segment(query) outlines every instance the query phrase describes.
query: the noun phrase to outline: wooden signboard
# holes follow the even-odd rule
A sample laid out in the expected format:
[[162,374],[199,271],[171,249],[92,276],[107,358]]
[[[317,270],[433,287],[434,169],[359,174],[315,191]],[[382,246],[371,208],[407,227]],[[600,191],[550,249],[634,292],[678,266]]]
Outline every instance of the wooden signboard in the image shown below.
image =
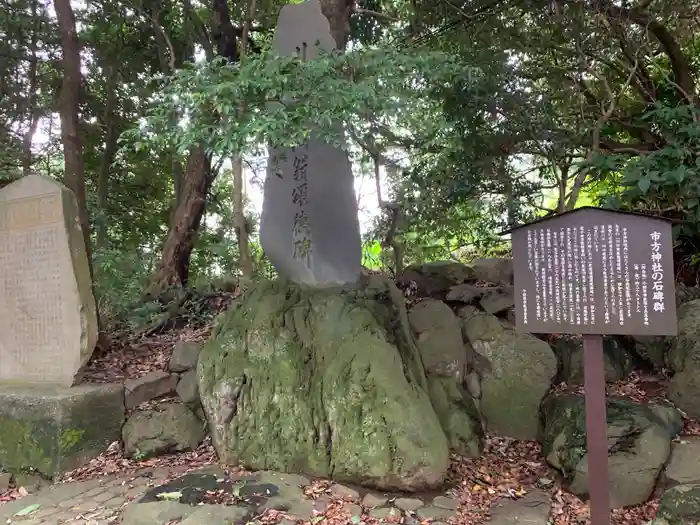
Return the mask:
[[608,480],[608,456],[603,335],[677,336],[672,233],[671,221],[640,214],[584,207],[510,229],[513,251],[516,331],[532,333],[579,334],[583,336],[588,467],[592,525],[610,525],[610,502]]

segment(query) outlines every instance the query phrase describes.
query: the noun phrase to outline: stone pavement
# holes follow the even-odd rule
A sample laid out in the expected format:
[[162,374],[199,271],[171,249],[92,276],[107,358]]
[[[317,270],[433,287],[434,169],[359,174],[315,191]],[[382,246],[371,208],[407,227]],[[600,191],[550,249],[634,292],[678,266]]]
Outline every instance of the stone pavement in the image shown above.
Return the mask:
[[88,481],[64,483],[48,486],[35,493],[18,500],[0,504],[0,523],[31,525],[106,525],[116,523],[119,514],[126,504],[142,496],[149,488],[164,482],[169,474],[167,471],[147,470],[134,477],[133,475],[127,478],[107,477]]
[[[394,497],[370,491],[360,491],[337,483],[331,484],[326,493],[311,501],[303,490],[311,481],[303,476],[265,471],[246,475],[229,475],[221,468],[210,466],[188,474],[162,469],[145,470],[129,477],[109,477],[93,480],[52,485],[19,500],[0,504],[0,523],[24,525],[162,525],[169,523],[184,525],[223,525],[256,523],[255,518],[268,509],[278,510],[296,520],[313,521],[313,517],[340,502],[340,514],[346,517],[346,523],[362,523],[362,515],[373,517],[380,523],[399,521],[407,525],[429,522],[433,525],[445,525],[457,517],[458,501],[447,495]],[[551,502],[548,493],[537,489],[518,500],[504,500],[491,509],[490,525],[547,525]],[[228,494],[228,505],[212,502],[208,497],[213,494]],[[294,525],[294,521],[283,519],[279,524]]]

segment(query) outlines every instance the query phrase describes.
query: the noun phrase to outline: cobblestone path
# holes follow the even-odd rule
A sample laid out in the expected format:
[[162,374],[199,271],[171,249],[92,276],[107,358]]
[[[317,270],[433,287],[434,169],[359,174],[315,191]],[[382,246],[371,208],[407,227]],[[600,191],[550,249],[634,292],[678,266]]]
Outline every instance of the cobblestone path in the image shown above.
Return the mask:
[[105,525],[118,523],[118,517],[127,503],[142,496],[150,487],[163,483],[171,472],[150,470],[136,476],[132,475],[127,478],[108,477],[89,481],[62,483],[45,487],[36,493],[17,500],[0,505],[0,523],[30,525]]

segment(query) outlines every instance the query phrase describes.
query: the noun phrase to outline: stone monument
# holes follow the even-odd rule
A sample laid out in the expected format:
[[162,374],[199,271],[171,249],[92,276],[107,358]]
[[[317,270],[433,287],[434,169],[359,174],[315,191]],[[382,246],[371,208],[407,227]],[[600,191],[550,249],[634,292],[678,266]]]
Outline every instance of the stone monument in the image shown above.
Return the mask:
[[96,306],[92,290],[88,262],[76,198],[70,190],[54,180],[30,174],[0,190],[0,380],[54,384],[69,387],[78,382],[80,371],[89,359],[96,345],[98,334]]
[[[271,151],[266,177],[260,231],[261,245],[280,275],[290,278],[296,282],[317,287],[341,285],[356,282],[360,275],[362,251],[353,173],[347,153],[312,136],[308,142],[295,148],[278,148]],[[336,47],[327,18],[323,14],[318,0],[308,0],[300,4],[289,4],[282,8],[274,34],[273,46],[280,55],[299,55],[303,60],[319,57],[319,51],[332,52]]]

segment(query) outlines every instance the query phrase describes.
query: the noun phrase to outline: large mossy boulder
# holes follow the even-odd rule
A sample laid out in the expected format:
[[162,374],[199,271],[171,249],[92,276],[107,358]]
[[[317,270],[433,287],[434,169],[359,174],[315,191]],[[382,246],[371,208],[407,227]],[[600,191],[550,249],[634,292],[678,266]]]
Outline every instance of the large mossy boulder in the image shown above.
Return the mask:
[[[607,431],[609,447],[609,479],[612,508],[638,505],[646,501],[652,493],[658,476],[669,456],[673,439],[682,426],[681,416],[675,409],[658,405],[644,406],[625,400],[607,400]],[[540,439],[545,457],[550,465],[562,472],[569,489],[574,494],[584,497],[589,494],[588,461],[586,439],[585,399],[581,396],[570,394],[547,396],[542,406],[543,431]]]
[[410,331],[403,295],[388,279],[375,275],[366,277],[354,288],[312,290],[284,281],[262,282],[248,289],[231,309],[219,317],[214,333],[199,355],[198,372],[201,399],[215,446],[223,462],[237,462],[253,470],[271,470],[318,475],[378,488],[416,491],[442,485],[448,468],[448,441],[430,401],[421,357]]
[[669,399],[692,418],[700,418],[700,298],[681,305],[678,312],[678,336],[673,338],[671,346],[666,356],[667,365],[674,373],[669,385],[668,394]]
[[479,312],[474,308],[467,307],[459,311],[463,321],[463,332],[476,353],[476,371],[480,380],[480,411],[489,432],[518,439],[536,439],[539,427],[539,410],[541,402],[549,390],[557,371],[557,359],[547,343],[529,334],[516,333],[507,323],[490,314]]

